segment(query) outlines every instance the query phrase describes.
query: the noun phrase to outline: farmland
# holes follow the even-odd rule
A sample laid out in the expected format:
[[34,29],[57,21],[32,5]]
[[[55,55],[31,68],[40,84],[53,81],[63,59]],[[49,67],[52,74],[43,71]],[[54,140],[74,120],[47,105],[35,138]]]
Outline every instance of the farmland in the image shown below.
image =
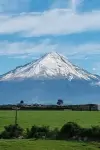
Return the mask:
[[[77,122],[80,125],[84,127],[89,127],[95,125],[100,125],[100,112],[98,111],[66,111],[18,111],[18,124],[25,129],[30,127],[35,124],[36,125],[43,125],[50,126],[52,128],[58,127],[59,128],[63,126],[66,122],[71,121]],[[3,128],[5,125],[14,124],[15,115],[15,111],[0,111],[0,131],[4,129]]]
[[78,142],[74,142],[58,141],[44,141],[40,140],[36,141],[30,140],[16,140],[18,141],[14,140],[10,141],[4,140],[6,141],[0,141],[0,150],[23,150],[24,147],[24,150],[34,150],[32,149],[37,150],[66,150],[64,149],[73,150],[99,150],[100,148],[100,144],[94,143],[88,143]]
[[[79,124],[84,127],[89,127],[95,125],[100,125],[100,112],[98,111],[75,111],[18,111],[18,124],[25,129],[27,128],[31,128],[32,125],[44,125],[52,127],[50,128],[54,128],[56,127],[61,128],[64,124],[65,123],[69,121],[77,122]],[[99,150],[100,148],[100,144],[98,143],[90,143],[78,142],[64,141],[60,141],[42,140],[35,140],[37,141],[31,140],[20,140],[16,139],[18,140],[0,140],[0,150],[22,150],[24,146],[24,150],[47,150],[66,150],[64,149],[73,150],[73,149],[76,150]],[[15,118],[15,111],[0,111],[0,131],[2,131],[5,125],[14,124]]]

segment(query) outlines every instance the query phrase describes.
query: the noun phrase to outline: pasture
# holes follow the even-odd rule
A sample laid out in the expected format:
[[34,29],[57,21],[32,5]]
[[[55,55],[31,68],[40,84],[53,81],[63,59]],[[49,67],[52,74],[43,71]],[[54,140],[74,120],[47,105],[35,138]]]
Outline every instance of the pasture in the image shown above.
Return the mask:
[[[56,127],[61,128],[65,123],[69,121],[73,121],[84,127],[89,127],[95,125],[100,125],[100,112],[98,111],[18,111],[18,124],[25,129],[28,128],[29,128],[33,125],[40,125],[51,126],[49,127],[54,128]],[[0,131],[2,131],[5,125],[14,124],[15,118],[15,111],[0,111]]]
[[12,141],[8,140],[8,141],[6,140],[4,141],[0,141],[0,150],[24,150],[22,149],[27,150],[68,150],[66,149],[71,150],[99,150],[100,148],[100,144],[98,143],[88,143],[78,142],[74,142],[58,141],[44,141],[40,140],[36,141],[30,140],[10,140]]
[[[54,128],[56,127],[61,128],[66,122],[71,121],[77,122],[79,124],[84,127],[89,127],[95,125],[100,125],[100,112],[98,111],[75,111],[18,111],[18,124],[25,129],[30,127],[35,124],[36,125],[44,125],[52,127],[50,128]],[[22,150],[24,147],[24,150],[65,150],[65,149],[72,150],[99,150],[100,148],[100,144],[98,143],[88,143],[82,142],[60,141],[42,140],[37,140],[35,141],[31,139],[31,140],[21,140],[16,139],[18,140],[0,140],[0,150]],[[14,124],[15,118],[15,111],[0,111],[0,131],[2,131],[5,125]]]

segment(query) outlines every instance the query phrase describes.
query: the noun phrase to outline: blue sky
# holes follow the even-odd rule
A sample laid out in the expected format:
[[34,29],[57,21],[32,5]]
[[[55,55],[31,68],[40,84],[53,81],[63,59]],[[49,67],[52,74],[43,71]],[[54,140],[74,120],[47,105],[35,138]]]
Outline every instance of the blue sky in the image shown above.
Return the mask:
[[17,66],[22,65],[40,57],[42,55],[48,52],[56,51],[66,56],[70,61],[79,66],[93,73],[100,75],[100,0],[0,0],[0,75],[16,67]]

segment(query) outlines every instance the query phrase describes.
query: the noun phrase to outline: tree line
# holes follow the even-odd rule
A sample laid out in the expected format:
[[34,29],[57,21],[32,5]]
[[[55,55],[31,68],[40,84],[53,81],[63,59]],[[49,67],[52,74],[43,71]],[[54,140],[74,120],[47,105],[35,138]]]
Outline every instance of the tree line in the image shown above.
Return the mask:
[[20,109],[21,110],[69,110],[84,111],[97,111],[98,109],[98,105],[96,104],[90,104],[76,105],[64,105],[62,100],[58,100],[56,105],[46,105],[38,104],[34,104],[28,105],[30,104],[25,104],[24,101],[21,101],[19,104],[15,105],[11,104],[5,105],[0,105],[0,110],[15,110],[16,107]]

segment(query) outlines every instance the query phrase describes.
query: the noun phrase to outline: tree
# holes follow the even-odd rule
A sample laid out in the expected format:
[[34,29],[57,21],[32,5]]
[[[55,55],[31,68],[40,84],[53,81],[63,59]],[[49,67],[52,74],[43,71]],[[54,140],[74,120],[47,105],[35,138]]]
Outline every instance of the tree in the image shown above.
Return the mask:
[[23,99],[22,101],[21,99],[20,104],[23,105],[24,103]]
[[59,99],[58,98],[57,105],[59,105],[59,106],[63,105],[63,100]]

